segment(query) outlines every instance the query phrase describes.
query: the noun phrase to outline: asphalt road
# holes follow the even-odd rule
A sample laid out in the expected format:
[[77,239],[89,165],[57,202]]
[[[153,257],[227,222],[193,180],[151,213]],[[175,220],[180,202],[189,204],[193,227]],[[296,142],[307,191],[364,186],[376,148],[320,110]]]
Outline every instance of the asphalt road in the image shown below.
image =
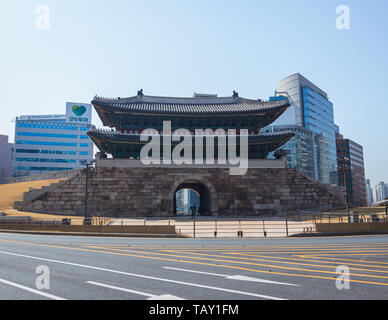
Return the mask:
[[[0,234],[0,299],[15,300],[66,299],[70,300],[85,299],[164,300],[184,299],[189,300],[270,300],[285,299],[289,300],[330,299],[388,299],[388,236],[381,235],[377,236],[259,239],[148,239],[26,235],[14,234]],[[349,288],[340,290],[335,285],[339,283],[337,269],[341,264],[349,268]],[[38,285],[46,285],[49,289]]]

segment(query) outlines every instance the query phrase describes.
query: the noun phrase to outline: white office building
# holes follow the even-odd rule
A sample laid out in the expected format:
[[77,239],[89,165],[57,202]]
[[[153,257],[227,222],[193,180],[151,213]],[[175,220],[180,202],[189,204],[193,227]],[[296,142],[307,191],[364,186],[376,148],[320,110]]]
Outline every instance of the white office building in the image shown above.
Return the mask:
[[369,206],[374,202],[373,197],[373,190],[372,188],[370,179],[367,179],[366,182],[366,191],[368,206]]
[[80,163],[84,160],[90,162],[93,158],[93,143],[88,136],[87,132],[94,127],[91,123],[92,106],[90,104],[74,103],[66,103],[66,114],[62,115],[26,115],[17,117],[15,123],[15,137],[13,161],[13,167],[15,176],[22,176],[81,168],[84,166]]
[[376,185],[375,190],[375,202],[379,202],[387,199],[388,197],[388,184],[383,183],[385,182],[380,182]]

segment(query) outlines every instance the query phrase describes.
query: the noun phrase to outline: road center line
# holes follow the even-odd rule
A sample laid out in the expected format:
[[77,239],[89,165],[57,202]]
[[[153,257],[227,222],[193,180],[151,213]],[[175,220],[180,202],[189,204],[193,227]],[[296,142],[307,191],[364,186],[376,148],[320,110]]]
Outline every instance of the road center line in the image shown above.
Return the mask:
[[223,288],[204,285],[193,283],[173,280],[137,274],[131,273],[115,270],[104,268],[74,263],[63,261],[44,258],[25,255],[8,252],[0,251],[0,254],[22,257],[31,259],[44,261],[61,264],[74,266],[78,267],[107,272],[120,274],[134,277],[165,282],[178,284],[195,287],[208,289],[238,294],[243,295],[252,296],[258,298],[273,300],[286,300],[286,299],[270,296],[253,293],[234,290]]
[[66,300],[66,299],[53,295],[47,293],[34,289],[18,284],[7,280],[1,279],[0,278],[0,283],[4,283],[4,284],[18,288],[23,290],[37,294],[54,300]]

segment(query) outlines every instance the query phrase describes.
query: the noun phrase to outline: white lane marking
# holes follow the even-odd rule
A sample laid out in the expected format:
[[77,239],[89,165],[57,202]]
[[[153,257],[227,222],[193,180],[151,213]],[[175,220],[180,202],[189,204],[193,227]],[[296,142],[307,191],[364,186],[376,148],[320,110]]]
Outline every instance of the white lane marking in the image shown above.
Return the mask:
[[94,285],[111,289],[126,292],[148,297],[147,301],[148,300],[185,300],[185,299],[171,295],[167,294],[158,296],[158,295],[149,294],[144,292],[137,291],[110,285],[105,284],[92,281],[87,281],[86,283]]
[[53,295],[47,293],[34,289],[18,284],[13,282],[2,279],[0,279],[0,283],[4,283],[4,284],[18,288],[23,290],[37,294],[45,297],[48,298],[56,300],[66,300],[66,299]]
[[220,291],[238,294],[243,295],[251,296],[264,299],[275,300],[286,300],[286,299],[270,296],[253,293],[234,290],[223,288],[202,285],[194,283],[179,281],[168,279],[161,278],[136,274],[120,271],[98,267],[85,265],[74,263],[44,258],[25,255],[8,252],[0,251],[0,255],[1,254],[16,256],[37,260],[45,261],[55,263],[74,266],[84,268],[114,273],[135,277],[153,280],[184,285],[189,286],[202,288]]
[[229,275],[213,273],[200,271],[183,269],[170,267],[164,267],[162,268],[170,270],[179,271],[193,273],[209,275],[221,277],[223,277],[227,279],[234,280],[247,281],[264,283],[273,284],[283,285],[294,286],[300,286],[300,285],[288,283],[273,281],[257,278],[239,275],[229,276]]

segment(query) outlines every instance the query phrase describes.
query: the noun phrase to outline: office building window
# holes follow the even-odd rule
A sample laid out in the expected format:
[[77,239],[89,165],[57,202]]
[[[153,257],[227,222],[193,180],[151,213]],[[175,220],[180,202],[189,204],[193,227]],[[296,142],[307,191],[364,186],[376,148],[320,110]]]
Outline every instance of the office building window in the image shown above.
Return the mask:
[[16,153],[24,153],[43,154],[52,154],[71,155],[76,155],[76,152],[74,151],[68,151],[50,150],[31,149],[16,149]]
[[[44,133],[36,132],[23,132],[19,131],[18,133],[17,131],[17,136],[26,136],[37,137],[41,137],[60,138],[64,138],[73,139],[77,139],[77,135],[65,134]],[[87,135],[86,137],[88,138]]]
[[35,162],[54,163],[76,163],[76,160],[70,159],[55,159],[37,158],[16,158],[15,161],[18,162]]
[[[72,147],[76,147],[77,145],[76,143],[58,142],[37,141],[31,141],[17,140],[16,143],[17,144],[37,145],[52,146],[63,146]],[[87,143],[86,146],[88,146]]]

